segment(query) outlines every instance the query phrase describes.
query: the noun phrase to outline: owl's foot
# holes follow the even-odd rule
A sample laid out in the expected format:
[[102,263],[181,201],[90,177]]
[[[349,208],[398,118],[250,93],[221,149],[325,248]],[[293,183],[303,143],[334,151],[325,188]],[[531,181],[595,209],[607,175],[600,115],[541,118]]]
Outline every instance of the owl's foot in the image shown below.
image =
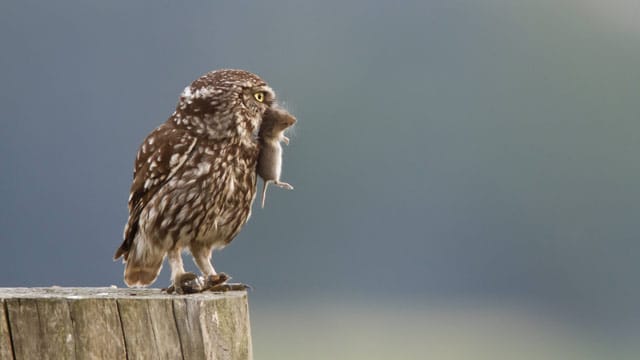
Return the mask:
[[225,273],[221,273],[204,278],[196,276],[194,273],[186,273],[176,278],[176,283],[168,288],[162,290],[170,294],[188,294],[199,293],[207,291],[215,292],[238,291],[243,291],[248,289],[252,289],[251,286],[239,283],[226,283],[231,277]]
[[202,287],[202,291],[210,290],[212,288],[219,285],[223,284],[228,280],[230,279],[230,276],[225,273],[222,272],[217,274],[208,276],[204,280],[204,286]]
[[201,292],[203,289],[203,282],[195,273],[187,272],[177,277],[174,284],[165,290],[169,294],[175,293],[180,294],[189,294]]

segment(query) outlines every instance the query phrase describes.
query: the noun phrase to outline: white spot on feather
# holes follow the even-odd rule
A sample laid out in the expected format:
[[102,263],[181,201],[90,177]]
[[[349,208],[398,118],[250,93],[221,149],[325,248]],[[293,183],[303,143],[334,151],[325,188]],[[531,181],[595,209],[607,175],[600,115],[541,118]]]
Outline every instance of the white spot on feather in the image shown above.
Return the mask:
[[184,221],[186,218],[188,210],[188,206],[184,206],[180,211],[177,216],[177,222],[180,223],[184,222]]
[[157,211],[156,211],[155,207],[150,207],[150,209],[148,213],[148,220],[151,222],[153,222],[155,219],[157,215]]
[[164,211],[168,203],[168,198],[165,194],[165,196],[163,196],[161,200],[159,205],[159,209],[160,211]]
[[192,95],[191,88],[192,87],[188,86],[183,91],[181,95],[182,96],[186,98],[190,98]]
[[197,170],[195,174],[197,176],[201,176],[208,173],[210,171],[211,165],[209,162],[201,162],[203,163],[199,163],[198,166]]
[[170,159],[170,167],[173,167],[177,165],[179,161],[180,155],[180,154],[175,153],[177,154],[173,154]]
[[228,188],[229,193],[233,193],[235,189],[235,181],[233,176],[232,175],[229,179]]
[[200,88],[202,89],[197,89],[193,95],[193,98],[203,98],[210,97],[212,93],[211,89],[209,88]]

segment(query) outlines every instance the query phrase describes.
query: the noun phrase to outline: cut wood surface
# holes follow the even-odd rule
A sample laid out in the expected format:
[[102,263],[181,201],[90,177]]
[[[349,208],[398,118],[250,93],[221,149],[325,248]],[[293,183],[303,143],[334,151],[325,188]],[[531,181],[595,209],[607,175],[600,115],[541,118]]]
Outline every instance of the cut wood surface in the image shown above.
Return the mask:
[[252,359],[252,354],[247,291],[210,292],[186,295],[166,294],[157,289],[89,288],[0,288],[0,359],[230,359]]

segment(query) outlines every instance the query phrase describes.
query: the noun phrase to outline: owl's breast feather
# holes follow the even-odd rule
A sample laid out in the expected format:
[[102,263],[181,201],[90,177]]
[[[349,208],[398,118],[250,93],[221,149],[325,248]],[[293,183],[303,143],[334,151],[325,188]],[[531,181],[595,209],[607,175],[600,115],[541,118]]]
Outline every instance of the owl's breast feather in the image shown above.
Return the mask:
[[216,151],[204,151],[208,156],[203,157],[199,162],[212,164],[212,170],[206,182],[208,186],[203,189],[203,195],[207,198],[206,217],[200,229],[198,238],[202,241],[218,246],[223,246],[230,242],[250,216],[251,212],[251,207],[256,195],[256,174],[255,170],[258,156],[258,148],[257,144],[252,143],[250,147],[246,147],[237,145],[220,148]]

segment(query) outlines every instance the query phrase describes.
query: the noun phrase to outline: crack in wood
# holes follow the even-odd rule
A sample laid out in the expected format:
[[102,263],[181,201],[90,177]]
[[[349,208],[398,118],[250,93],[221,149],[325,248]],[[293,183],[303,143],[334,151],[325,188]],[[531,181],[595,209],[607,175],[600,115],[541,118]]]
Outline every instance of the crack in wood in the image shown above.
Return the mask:
[[119,320],[123,343],[125,352],[125,356],[127,360],[129,359],[129,355],[127,345],[125,332],[123,324],[121,311],[120,306],[120,304],[118,300],[116,300],[116,306],[118,318]]
[[[69,316],[71,328],[71,330],[73,333],[74,339],[78,337],[78,333],[76,327],[76,320],[71,309],[71,307],[68,300],[64,302],[66,304]],[[74,355],[77,359],[78,350],[79,345],[77,341],[74,341]]]
[[180,349],[181,355],[183,360],[185,360],[183,346],[180,331],[178,324],[178,322],[175,311],[176,311],[175,307],[175,303],[176,299],[171,301],[172,307],[173,317],[176,328],[176,330],[178,334],[178,341],[180,345]]
[[13,336],[11,326],[10,320],[9,316],[8,305],[6,301],[3,301],[3,310],[5,314],[5,319],[8,333],[10,342],[12,356],[14,360],[16,359],[15,349]]
[[154,344],[156,345],[156,348],[159,348],[161,344],[160,343],[158,338],[158,334],[156,332],[155,326],[154,319],[149,308],[149,303],[146,303],[145,306],[146,313],[148,320],[149,318],[150,327],[152,332]]

